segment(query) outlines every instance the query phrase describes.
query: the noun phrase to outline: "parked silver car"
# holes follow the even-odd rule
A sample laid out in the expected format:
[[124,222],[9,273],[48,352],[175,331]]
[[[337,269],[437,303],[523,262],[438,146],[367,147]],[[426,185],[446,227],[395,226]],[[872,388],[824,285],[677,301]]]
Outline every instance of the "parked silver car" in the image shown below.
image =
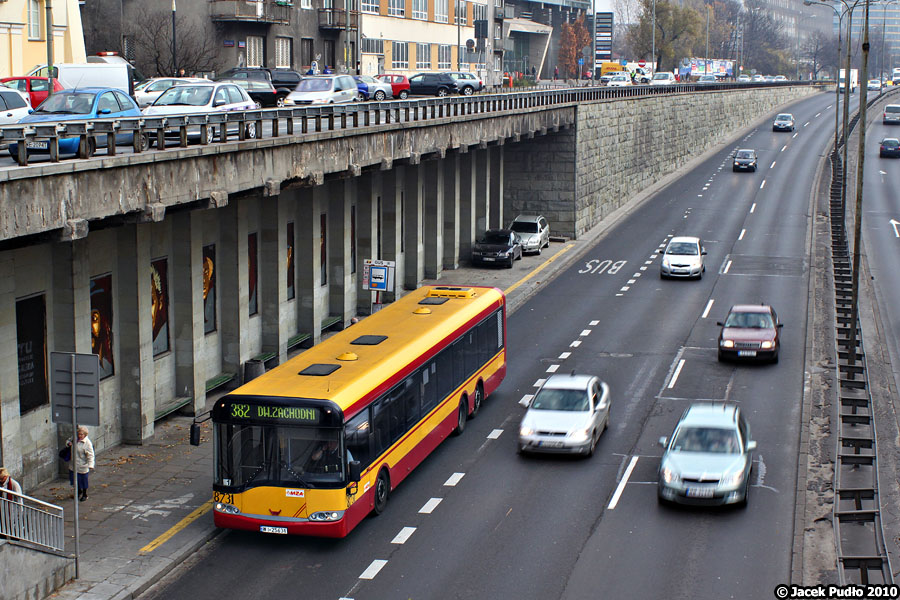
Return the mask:
[[136,86],[133,96],[142,109],[152,103],[164,92],[170,87],[177,85],[181,85],[193,83],[210,83],[209,80],[198,78],[191,78],[161,77],[147,80]]
[[299,83],[294,91],[285,98],[285,106],[321,104],[345,103],[355,101],[359,93],[357,83],[350,75],[323,75],[305,77]]
[[523,214],[516,217],[510,224],[508,228],[518,234],[522,245],[523,253],[533,253],[540,254],[544,247],[549,247],[550,228],[546,219],[540,215]]
[[461,95],[471,95],[476,92],[481,91],[484,87],[483,82],[475,73],[463,71],[451,71],[447,73],[449,75],[456,81],[458,90]]
[[545,381],[533,398],[525,398],[520,402],[528,408],[520,424],[518,443],[518,452],[544,452],[592,455],[601,434],[608,426],[609,420],[610,394],[608,385],[593,375],[572,375],[554,374]]
[[751,439],[749,426],[737,405],[720,402],[706,402],[691,405],[683,414],[670,437],[659,438],[659,444],[665,449],[658,470],[658,497],[660,502],[711,505],[732,504],[747,505],[752,467],[752,452],[758,444]]
[[688,236],[680,236],[671,238],[662,256],[660,267],[660,278],[675,277],[702,278],[705,268],[703,257],[707,254],[699,238]]
[[[235,111],[252,110],[256,108],[256,104],[242,88],[235,84],[226,82],[207,82],[202,83],[184,84],[170,87],[151,104],[142,110],[142,114],[147,117],[158,116],[204,114]],[[257,137],[262,133],[256,131],[256,122],[250,121],[244,125],[246,136],[251,139]],[[197,126],[188,127],[187,133],[189,138],[200,138],[202,129]],[[215,132],[213,127],[208,127],[206,143],[210,143],[214,140]],[[166,132],[166,138],[178,138],[179,134],[178,130],[170,130]],[[229,133],[237,131],[238,123],[228,124]]]

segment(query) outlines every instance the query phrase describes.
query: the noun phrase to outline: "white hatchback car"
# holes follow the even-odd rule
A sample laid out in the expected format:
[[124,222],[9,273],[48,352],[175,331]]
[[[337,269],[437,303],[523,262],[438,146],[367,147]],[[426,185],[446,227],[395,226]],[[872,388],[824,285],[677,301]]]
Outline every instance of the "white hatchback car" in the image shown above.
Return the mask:
[[167,89],[175,85],[180,85],[192,83],[207,83],[210,81],[199,78],[188,78],[162,77],[148,80],[135,87],[134,97],[140,107],[143,108],[151,104]]
[[623,87],[632,85],[632,81],[630,76],[626,74],[617,74],[610,78],[609,82],[607,84],[608,87]]
[[653,74],[650,84],[654,86],[663,85],[671,85],[676,83],[675,75],[671,72],[658,72]]
[[285,106],[343,103],[357,101],[358,93],[357,83],[350,75],[324,75],[322,76],[311,76],[305,77],[300,81],[295,90],[285,98]]
[[601,434],[608,427],[611,398],[608,385],[594,375],[557,374],[551,375],[532,398],[526,398],[519,402],[528,408],[520,424],[518,440],[518,452],[542,452],[592,455]]
[[660,278],[676,277],[681,278],[694,278],[701,279],[705,270],[704,257],[707,253],[698,237],[681,236],[671,238],[663,254],[660,269]]
[[3,87],[0,87],[0,125],[11,124],[17,123],[33,111],[21,94],[15,90]]

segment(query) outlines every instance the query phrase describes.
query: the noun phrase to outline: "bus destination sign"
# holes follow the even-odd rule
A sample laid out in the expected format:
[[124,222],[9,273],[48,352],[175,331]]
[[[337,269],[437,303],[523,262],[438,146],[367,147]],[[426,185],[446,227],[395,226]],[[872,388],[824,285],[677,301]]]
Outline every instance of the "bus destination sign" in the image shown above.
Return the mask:
[[230,417],[238,419],[245,419],[253,421],[277,421],[311,425],[318,424],[320,419],[320,409],[310,407],[292,407],[233,403],[230,407]]

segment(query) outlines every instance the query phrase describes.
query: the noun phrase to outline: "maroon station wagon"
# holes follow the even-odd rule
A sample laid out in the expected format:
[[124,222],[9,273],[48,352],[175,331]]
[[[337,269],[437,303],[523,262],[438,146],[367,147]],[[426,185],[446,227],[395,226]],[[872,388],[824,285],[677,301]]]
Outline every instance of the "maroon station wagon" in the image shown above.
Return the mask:
[[732,359],[767,360],[777,363],[780,346],[780,329],[784,324],[779,323],[775,311],[769,305],[733,305],[724,322],[717,323],[721,328],[718,340],[718,361]]

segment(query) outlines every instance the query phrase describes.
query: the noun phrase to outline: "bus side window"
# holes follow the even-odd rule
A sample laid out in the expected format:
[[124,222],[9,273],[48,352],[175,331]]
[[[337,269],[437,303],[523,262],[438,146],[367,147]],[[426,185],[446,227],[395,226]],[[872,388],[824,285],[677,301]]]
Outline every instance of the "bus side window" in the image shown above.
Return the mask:
[[345,429],[346,446],[355,461],[359,461],[362,469],[365,469],[371,462],[372,457],[371,448],[371,431],[369,413],[369,409],[366,408],[347,422]]
[[437,403],[438,387],[438,380],[436,372],[436,367],[437,361],[433,361],[425,366],[421,373],[420,387],[420,391],[422,406],[422,414],[426,413],[432,409]]
[[455,385],[459,385],[466,379],[465,362],[465,347],[463,339],[458,339],[452,344],[453,364],[453,380]]
[[373,434],[374,438],[374,445],[373,456],[377,456],[384,452],[389,446],[391,442],[390,437],[390,425],[389,396],[381,399],[373,406],[374,422]]
[[435,400],[435,405],[449,395],[455,387],[453,364],[453,348],[450,346],[441,351],[436,360],[437,392],[437,397]]
[[476,371],[481,362],[481,357],[478,352],[478,348],[476,330],[467,332],[464,337],[465,375],[467,377]]

